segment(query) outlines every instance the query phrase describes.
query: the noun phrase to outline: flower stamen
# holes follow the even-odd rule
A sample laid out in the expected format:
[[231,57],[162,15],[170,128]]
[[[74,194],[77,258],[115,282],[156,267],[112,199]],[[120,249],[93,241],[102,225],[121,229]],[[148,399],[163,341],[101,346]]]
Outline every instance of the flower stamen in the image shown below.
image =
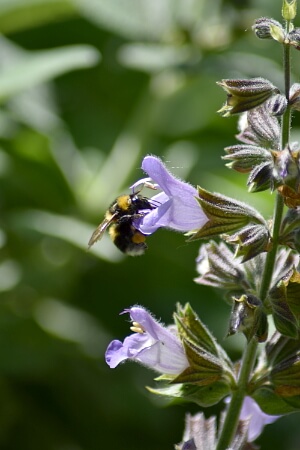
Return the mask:
[[142,334],[146,332],[145,331],[141,324],[140,324],[137,322],[133,321],[132,323],[132,327],[131,325],[130,330],[136,333]]

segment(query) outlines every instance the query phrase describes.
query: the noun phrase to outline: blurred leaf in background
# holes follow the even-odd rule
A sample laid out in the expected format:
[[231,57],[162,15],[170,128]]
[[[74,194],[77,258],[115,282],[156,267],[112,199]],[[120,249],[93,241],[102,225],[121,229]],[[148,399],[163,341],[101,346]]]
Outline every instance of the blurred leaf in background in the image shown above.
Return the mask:
[[[148,240],[149,249],[143,258],[124,258],[106,236],[87,253],[87,243],[94,228],[102,219],[106,209],[117,195],[129,192],[128,186],[141,177],[140,162],[146,153],[158,154],[177,175],[203,187],[252,202],[252,197],[245,194],[243,178],[225,169],[220,157],[236,132],[235,119],[222,120],[216,113],[225,99],[214,82],[221,78],[263,76],[281,85],[280,56],[268,41],[259,47],[250,30],[255,18],[266,15],[279,19],[280,7],[275,1],[191,0],[0,0],[0,248],[0,389],[2,401],[0,411],[0,448],[10,450],[90,450],[102,448],[127,449],[171,449],[181,438],[186,407],[160,408],[143,388],[153,378],[142,368],[129,365],[112,372],[106,367],[103,357],[106,346],[113,336],[121,339],[127,332],[126,325],[117,315],[126,307],[138,303],[150,308],[167,323],[177,302],[189,301],[221,341],[225,337],[229,312],[217,293],[193,283],[198,243],[187,244],[182,235],[159,231]],[[272,428],[272,435],[263,441],[263,448],[296,448],[289,432]],[[241,343],[236,337],[224,342],[231,356],[238,355]],[[265,193],[255,206],[263,213],[270,213],[269,196]],[[209,295],[211,308],[200,301]],[[300,69],[298,61],[294,61],[295,72]]]

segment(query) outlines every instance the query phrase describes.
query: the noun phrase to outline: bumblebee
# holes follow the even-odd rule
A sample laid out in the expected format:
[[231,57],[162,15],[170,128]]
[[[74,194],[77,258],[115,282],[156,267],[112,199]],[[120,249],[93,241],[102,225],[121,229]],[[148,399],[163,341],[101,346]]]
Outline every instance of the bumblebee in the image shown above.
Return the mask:
[[89,248],[96,242],[101,239],[106,229],[108,229],[110,237],[119,250],[128,255],[132,256],[143,255],[147,247],[145,241],[147,237],[134,227],[133,222],[136,219],[146,214],[145,210],[151,210],[156,208],[147,198],[135,193],[128,195],[121,195],[112,203],[106,213],[103,221],[99,225],[93,233],[88,244]]

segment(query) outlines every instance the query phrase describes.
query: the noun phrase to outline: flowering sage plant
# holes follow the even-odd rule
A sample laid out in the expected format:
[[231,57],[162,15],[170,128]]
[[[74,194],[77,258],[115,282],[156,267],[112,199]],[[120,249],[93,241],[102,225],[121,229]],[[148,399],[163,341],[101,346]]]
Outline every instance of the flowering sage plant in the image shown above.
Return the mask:
[[[248,190],[254,194],[267,190],[273,192],[274,212],[272,220],[267,220],[254,208],[236,199],[225,196],[222,192],[210,192],[202,186],[195,187],[175,177],[158,157],[149,154],[142,160],[142,169],[160,191],[150,199],[153,208],[134,215],[132,226],[143,235],[150,235],[162,227],[184,233],[189,241],[206,240],[200,247],[196,263],[198,275],[194,282],[221,290],[231,308],[228,324],[228,335],[243,333],[245,341],[244,351],[240,361],[233,361],[203,323],[190,304],[177,305],[172,325],[164,326],[141,306],[124,305],[132,323],[131,332],[123,341],[114,340],[107,346],[106,361],[111,369],[128,360],[137,362],[159,373],[158,387],[148,389],[154,394],[196,403],[201,409],[222,402],[223,411],[220,417],[205,418],[202,412],[187,416],[182,442],[174,446],[178,450],[235,450],[255,448],[251,444],[262,432],[264,426],[275,421],[283,415],[300,411],[300,273],[299,269],[300,231],[300,149],[298,144],[290,141],[291,113],[300,110],[300,84],[290,82],[290,54],[293,49],[300,50],[300,29],[292,25],[296,15],[296,0],[283,0],[282,11],[284,25],[270,18],[260,18],[253,24],[253,30],[258,39],[270,39],[283,48],[284,74],[283,92],[270,81],[258,75],[251,79],[223,79],[218,83],[226,92],[227,100],[219,112],[224,118],[239,114],[237,142],[225,148],[224,160],[228,168],[247,175]],[[273,336],[269,331],[270,321],[275,329]],[[142,184],[143,180],[139,180],[134,186]]]

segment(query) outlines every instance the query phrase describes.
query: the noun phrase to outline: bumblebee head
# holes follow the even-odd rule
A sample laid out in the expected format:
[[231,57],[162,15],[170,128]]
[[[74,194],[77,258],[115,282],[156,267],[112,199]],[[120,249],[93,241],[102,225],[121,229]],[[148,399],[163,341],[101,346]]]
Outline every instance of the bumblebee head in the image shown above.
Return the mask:
[[116,207],[121,211],[128,212],[130,209],[132,205],[133,199],[134,196],[128,195],[120,195],[116,200]]

